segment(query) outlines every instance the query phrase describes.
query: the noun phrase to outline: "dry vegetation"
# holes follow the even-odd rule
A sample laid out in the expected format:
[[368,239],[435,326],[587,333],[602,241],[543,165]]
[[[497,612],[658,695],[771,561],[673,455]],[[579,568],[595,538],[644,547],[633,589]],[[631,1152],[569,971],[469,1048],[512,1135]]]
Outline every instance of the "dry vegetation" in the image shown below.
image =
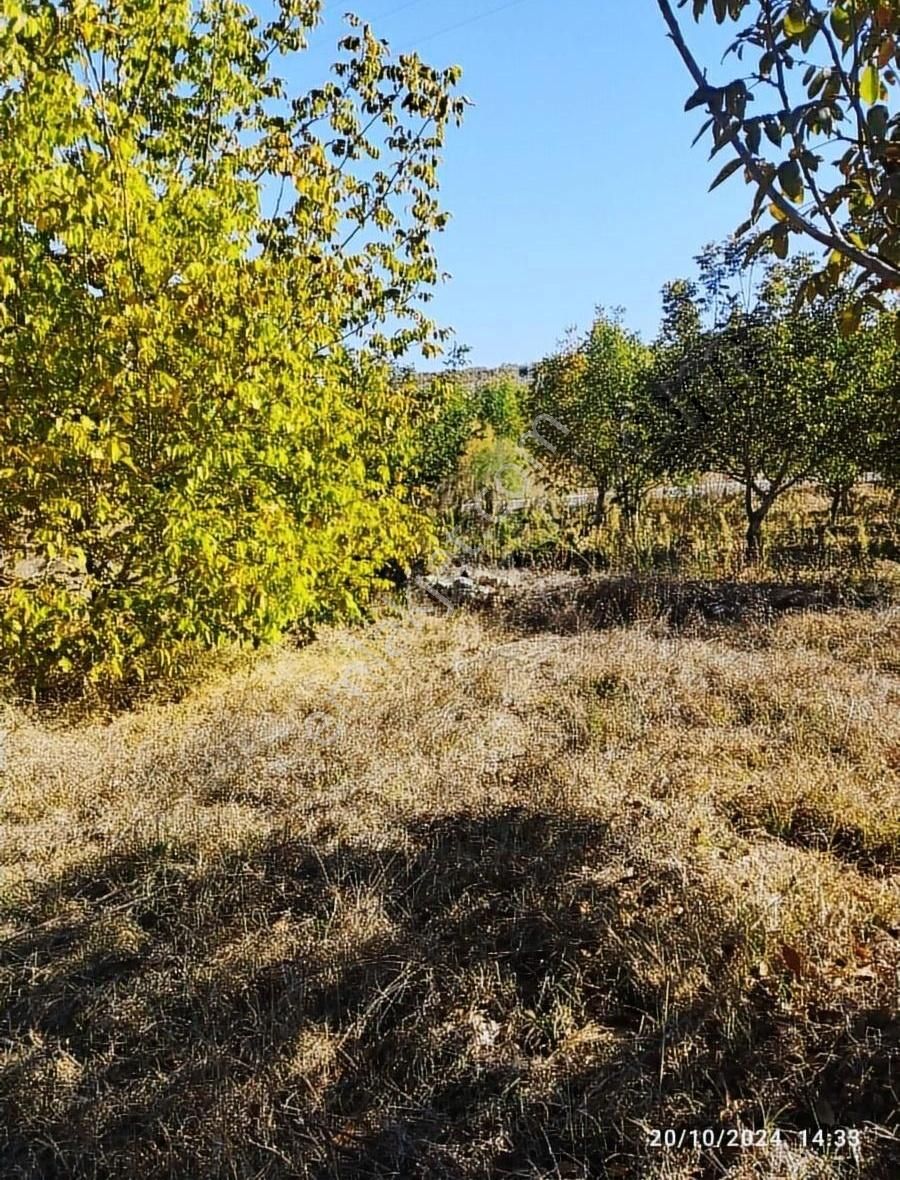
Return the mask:
[[[692,577],[742,577],[747,564],[744,551],[746,522],[742,496],[729,491],[721,477],[711,475],[685,489],[657,488],[648,499],[634,528],[626,527],[617,504],[610,504],[603,527],[591,528],[593,504],[565,511],[559,501],[535,501],[527,511],[498,517],[493,521],[459,521],[454,540],[466,542],[471,550],[466,560],[552,569],[564,566],[575,569],[662,571]],[[804,576],[864,579],[888,566],[896,576],[900,559],[900,500],[883,487],[859,484],[852,494],[852,512],[831,522],[828,498],[811,485],[791,489],[773,504],[765,529],[766,559],[758,571],[761,576],[793,579]]]
[[[869,1177],[900,1176],[900,615],[890,609],[791,614],[769,621],[681,629],[651,621],[603,630],[515,625],[494,615],[410,613],[357,635],[335,631],[302,650],[282,650],[176,702],[76,725],[9,709],[2,806],[2,1175],[11,1178],[496,1177]],[[860,1128],[859,1154],[804,1149],[795,1141],[756,1151],[650,1149],[650,1128]]]

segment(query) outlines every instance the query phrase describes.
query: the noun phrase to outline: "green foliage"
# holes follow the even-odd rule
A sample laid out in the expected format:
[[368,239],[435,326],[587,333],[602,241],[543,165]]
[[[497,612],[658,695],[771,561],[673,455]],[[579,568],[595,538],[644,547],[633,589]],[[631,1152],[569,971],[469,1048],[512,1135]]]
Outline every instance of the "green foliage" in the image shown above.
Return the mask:
[[426,382],[423,400],[429,408],[423,415],[417,435],[416,451],[417,455],[416,468],[420,482],[433,492],[446,492],[450,487],[466,481],[462,466],[469,447],[474,440],[489,439],[492,447],[499,441],[517,440],[522,433],[523,421],[520,403],[521,385],[504,377],[476,386],[469,384],[460,372],[452,371],[431,378]]
[[[746,20],[729,51],[745,64],[742,77],[713,86],[688,47],[668,0],[657,0],[672,37],[698,88],[685,108],[706,107],[709,118],[703,129],[713,135],[712,157],[724,149],[738,156],[719,173],[717,184],[742,166],[745,181],[757,189],[746,228],[757,226],[766,215],[771,219],[752,240],[751,253],[766,247],[783,260],[792,234],[816,241],[827,249],[826,266],[807,276],[801,295],[811,299],[835,289],[846,275],[856,270],[867,298],[857,307],[871,305],[880,291],[900,289],[900,4],[895,0],[834,0],[820,5],[807,0],[692,0],[695,20],[711,9],[717,22]],[[900,317],[895,318],[896,332],[900,341]]]
[[369,28],[353,18],[331,81],[292,99],[272,71],[274,61],[301,50],[321,8],[317,0],[283,0],[267,26],[234,0],[146,0],[142,4],[4,0],[0,37],[0,658],[21,684],[45,693],[138,679],[169,668],[189,646],[270,639],[291,623],[360,613],[380,567],[426,546],[432,526],[410,501],[408,471],[414,460],[415,393],[392,379],[388,362],[416,341],[433,353],[441,336],[414,302],[439,276],[430,240],[446,221],[434,198],[435,166],[447,123],[462,116],[462,100],[450,96],[459,71],[434,71],[412,54],[392,62]]
[[524,488],[524,469],[528,459],[521,448],[510,438],[496,435],[491,426],[486,426],[483,433],[471,440],[461,460],[458,483],[459,489],[468,497],[475,498],[487,496],[489,502],[485,506],[489,512],[497,496],[509,496],[519,494]]
[[429,408],[422,416],[416,436],[415,472],[418,482],[432,492],[439,492],[455,477],[467,445],[477,428],[477,414],[470,388],[453,376],[443,374],[428,380],[422,400]]
[[541,466],[555,478],[572,483],[586,483],[597,490],[597,518],[602,518],[607,491],[614,488],[629,519],[634,516],[645,491],[660,472],[654,439],[656,434],[652,402],[648,395],[652,370],[652,351],[622,327],[619,319],[600,311],[584,339],[570,338],[561,350],[538,363],[526,403],[529,416],[538,426],[526,436]]
[[497,437],[504,439],[519,439],[525,426],[521,405],[524,389],[521,383],[506,377],[501,377],[477,388],[475,395],[476,416],[483,426],[492,430]]
[[841,319],[849,298],[840,288],[798,311],[795,306],[797,292],[813,265],[802,256],[790,264],[771,263],[759,283],[752,284],[734,242],[707,250],[699,259],[702,293],[688,283],[671,284],[664,293],[664,324],[659,346],[657,395],[662,417],[668,420],[666,448],[668,467],[721,471],[745,488],[748,554],[758,556],[761,525],[776,499],[799,481],[812,478],[852,483],[875,462],[880,411],[891,379],[894,347],[886,319],[869,315],[853,337],[841,333]]

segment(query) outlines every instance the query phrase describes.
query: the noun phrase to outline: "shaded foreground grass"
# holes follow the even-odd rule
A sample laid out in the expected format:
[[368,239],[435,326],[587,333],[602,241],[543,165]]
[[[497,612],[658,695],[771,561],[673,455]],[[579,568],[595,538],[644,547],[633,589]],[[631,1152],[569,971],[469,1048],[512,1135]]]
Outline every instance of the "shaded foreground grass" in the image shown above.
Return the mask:
[[[10,710],[2,803],[2,1018],[0,1175],[12,1177],[717,1177],[891,1177],[900,1174],[900,676],[897,611],[813,613],[691,634],[649,624],[564,635],[458,613],[446,619],[416,612],[355,637],[336,631],[301,651],[283,651],[177,704],[150,706],[105,725],[57,726]],[[742,1153],[717,1148],[651,1149],[650,1129],[781,1128],[785,1143]],[[790,1130],[859,1129],[859,1152],[804,1148]]]

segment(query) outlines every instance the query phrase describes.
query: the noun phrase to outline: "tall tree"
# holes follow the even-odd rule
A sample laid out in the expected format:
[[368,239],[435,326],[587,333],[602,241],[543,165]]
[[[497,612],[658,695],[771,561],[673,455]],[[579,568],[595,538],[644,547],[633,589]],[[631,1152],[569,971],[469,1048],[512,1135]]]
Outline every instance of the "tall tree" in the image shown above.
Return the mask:
[[388,361],[416,342],[433,351],[441,338],[418,303],[439,276],[431,241],[447,220],[434,196],[438,155],[448,123],[462,116],[456,69],[437,71],[412,54],[393,60],[369,27],[352,18],[330,81],[291,96],[273,71],[277,62],[302,50],[319,16],[320,0],[281,0],[265,25],[237,0],[78,1],[5,0],[0,28],[0,387],[0,659],[39,690],[140,677],[171,665],[184,645],[271,638],[293,621],[360,612],[377,569],[418,549],[430,528],[407,495],[413,395],[390,379]]

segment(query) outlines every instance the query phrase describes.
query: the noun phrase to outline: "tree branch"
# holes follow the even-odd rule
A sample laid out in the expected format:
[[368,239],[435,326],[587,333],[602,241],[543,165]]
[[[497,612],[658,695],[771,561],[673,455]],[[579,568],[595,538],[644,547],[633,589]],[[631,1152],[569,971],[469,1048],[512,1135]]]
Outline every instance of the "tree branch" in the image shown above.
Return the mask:
[[[866,120],[858,95],[854,90],[842,65],[840,55],[835,40],[827,24],[826,16],[813,7],[811,12],[820,18],[822,32],[828,46],[834,65],[855,115],[857,124],[857,138],[854,142],[859,149],[862,164],[870,194],[875,198],[875,187],[865,150],[869,145]],[[854,44],[855,55],[857,50]]]
[[[825,203],[811,170],[806,161],[803,143],[794,120],[789,120],[790,134],[795,147],[796,157],[807,185],[813,196],[815,205],[824,218],[832,234],[839,237],[840,231],[833,218],[832,212]],[[772,21],[771,0],[764,0],[764,7],[768,47],[776,65],[777,87],[785,112],[791,112],[783,61],[777,50],[776,38]]]
[[[802,213],[774,187],[773,181],[766,177],[753,155],[737,136],[732,136],[734,149],[752,178],[794,228],[828,249],[842,254],[866,273],[879,277],[895,289],[900,287],[900,268],[858,248],[843,237],[824,231]],[[669,30],[669,34],[699,91],[710,90],[709,84],[686,43],[668,0],[656,0]],[[730,131],[727,115],[708,100],[705,105],[711,116],[721,130]]]

